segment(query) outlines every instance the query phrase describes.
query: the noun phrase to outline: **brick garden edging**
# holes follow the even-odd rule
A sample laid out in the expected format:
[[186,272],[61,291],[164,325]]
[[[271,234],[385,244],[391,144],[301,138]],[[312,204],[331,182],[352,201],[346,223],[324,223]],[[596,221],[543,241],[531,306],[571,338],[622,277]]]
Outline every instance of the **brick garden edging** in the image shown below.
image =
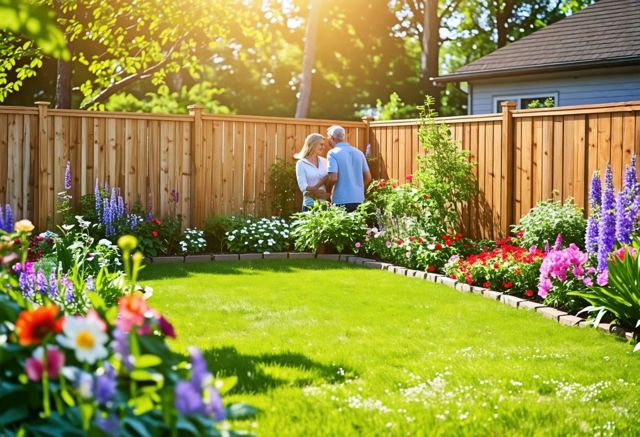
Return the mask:
[[[392,264],[352,255],[332,254],[321,254],[294,252],[278,252],[274,253],[221,254],[174,256],[146,258],[145,262],[156,263],[192,263],[216,261],[227,261],[273,259],[323,259],[350,263],[373,269],[381,270],[402,276],[416,278],[448,286],[460,292],[478,294],[488,299],[497,301],[518,309],[538,312],[544,317],[566,326],[583,327],[593,326],[592,324],[582,317],[572,315],[546,305],[507,294],[457,281],[444,275],[426,272],[393,265]],[[601,331],[614,334],[627,340],[633,340],[633,332],[608,323],[599,323],[596,328]]]

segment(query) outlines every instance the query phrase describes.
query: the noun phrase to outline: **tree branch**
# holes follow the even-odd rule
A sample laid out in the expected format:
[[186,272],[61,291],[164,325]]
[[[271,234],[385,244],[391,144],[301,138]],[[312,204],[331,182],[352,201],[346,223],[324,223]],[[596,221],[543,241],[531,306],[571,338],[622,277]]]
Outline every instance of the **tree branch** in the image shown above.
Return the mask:
[[85,104],[81,108],[89,107],[98,102],[104,102],[107,98],[138,80],[144,79],[149,77],[169,63],[172,54],[183,40],[181,37],[170,49],[161,61],[143,71],[131,74],[116,82],[104,89]]
[[439,17],[441,21],[442,20],[452,13],[454,9],[458,7],[460,5],[461,1],[462,0],[453,0],[447,5],[445,7]]

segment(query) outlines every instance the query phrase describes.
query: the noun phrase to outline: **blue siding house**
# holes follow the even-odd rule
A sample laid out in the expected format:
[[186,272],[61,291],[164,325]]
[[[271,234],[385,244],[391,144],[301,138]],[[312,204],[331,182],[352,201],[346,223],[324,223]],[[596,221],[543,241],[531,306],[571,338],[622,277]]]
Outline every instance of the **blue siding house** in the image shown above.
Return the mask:
[[640,100],[640,0],[601,0],[575,14],[495,51],[450,74],[434,78],[436,83],[455,82],[468,82],[468,114],[483,114],[500,112],[500,103],[504,101],[516,101],[518,109],[525,109],[534,100],[542,102],[550,98],[555,106],[563,106]]

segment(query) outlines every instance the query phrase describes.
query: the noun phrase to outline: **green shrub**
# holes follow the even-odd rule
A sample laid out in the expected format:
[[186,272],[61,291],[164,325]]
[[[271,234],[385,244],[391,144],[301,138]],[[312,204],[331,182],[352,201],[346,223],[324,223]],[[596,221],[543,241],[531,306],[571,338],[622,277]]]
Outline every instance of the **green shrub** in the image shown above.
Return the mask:
[[519,224],[512,226],[513,231],[518,238],[518,243],[524,247],[536,246],[542,247],[547,243],[552,244],[560,233],[565,247],[572,243],[584,248],[584,239],[586,224],[582,209],[575,205],[573,199],[569,198],[563,203],[551,200],[541,201],[527,214],[521,218]]
[[286,218],[290,217],[293,213],[299,210],[295,202],[298,187],[296,179],[295,163],[277,159],[275,163],[271,166],[267,183],[268,185],[268,191],[262,195],[264,201],[270,202],[270,210],[267,214],[275,215]]
[[421,113],[421,123],[419,131],[420,142],[427,154],[418,156],[418,170],[413,177],[418,180],[422,193],[427,195],[431,206],[432,221],[439,224],[441,228],[448,230],[455,230],[460,223],[461,204],[469,200],[477,193],[476,180],[472,173],[475,163],[470,161],[470,155],[468,151],[461,150],[451,136],[451,132],[446,124],[436,122],[435,118],[437,114],[432,108],[434,101],[432,97],[427,96],[424,106],[420,107]]
[[228,250],[235,253],[257,252],[261,253],[278,252],[289,250],[290,245],[290,226],[284,219],[277,217],[268,218],[232,217],[231,220],[232,227],[225,232],[226,245]]
[[223,215],[213,215],[206,218],[204,228],[205,234],[205,238],[207,242],[207,247],[214,252],[223,252],[225,248],[225,234],[228,230],[232,230],[234,222],[238,221],[238,217]]
[[366,220],[367,215],[364,211],[364,206],[349,214],[343,207],[317,203],[309,212],[295,214],[292,235],[295,240],[295,248],[302,251],[307,250],[317,251],[321,244],[334,246],[338,252],[342,253],[346,249],[353,249],[356,243],[363,241],[367,227]]

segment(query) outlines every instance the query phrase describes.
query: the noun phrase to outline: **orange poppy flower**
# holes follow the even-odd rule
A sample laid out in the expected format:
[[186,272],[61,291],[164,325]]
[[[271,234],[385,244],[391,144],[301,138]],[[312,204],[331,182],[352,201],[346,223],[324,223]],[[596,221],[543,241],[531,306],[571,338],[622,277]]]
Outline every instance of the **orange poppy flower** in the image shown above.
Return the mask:
[[63,323],[63,317],[58,318],[59,310],[55,305],[47,305],[31,310],[25,310],[21,312],[16,323],[16,331],[21,345],[32,345],[41,344],[45,337],[50,333],[57,333],[61,332]]

